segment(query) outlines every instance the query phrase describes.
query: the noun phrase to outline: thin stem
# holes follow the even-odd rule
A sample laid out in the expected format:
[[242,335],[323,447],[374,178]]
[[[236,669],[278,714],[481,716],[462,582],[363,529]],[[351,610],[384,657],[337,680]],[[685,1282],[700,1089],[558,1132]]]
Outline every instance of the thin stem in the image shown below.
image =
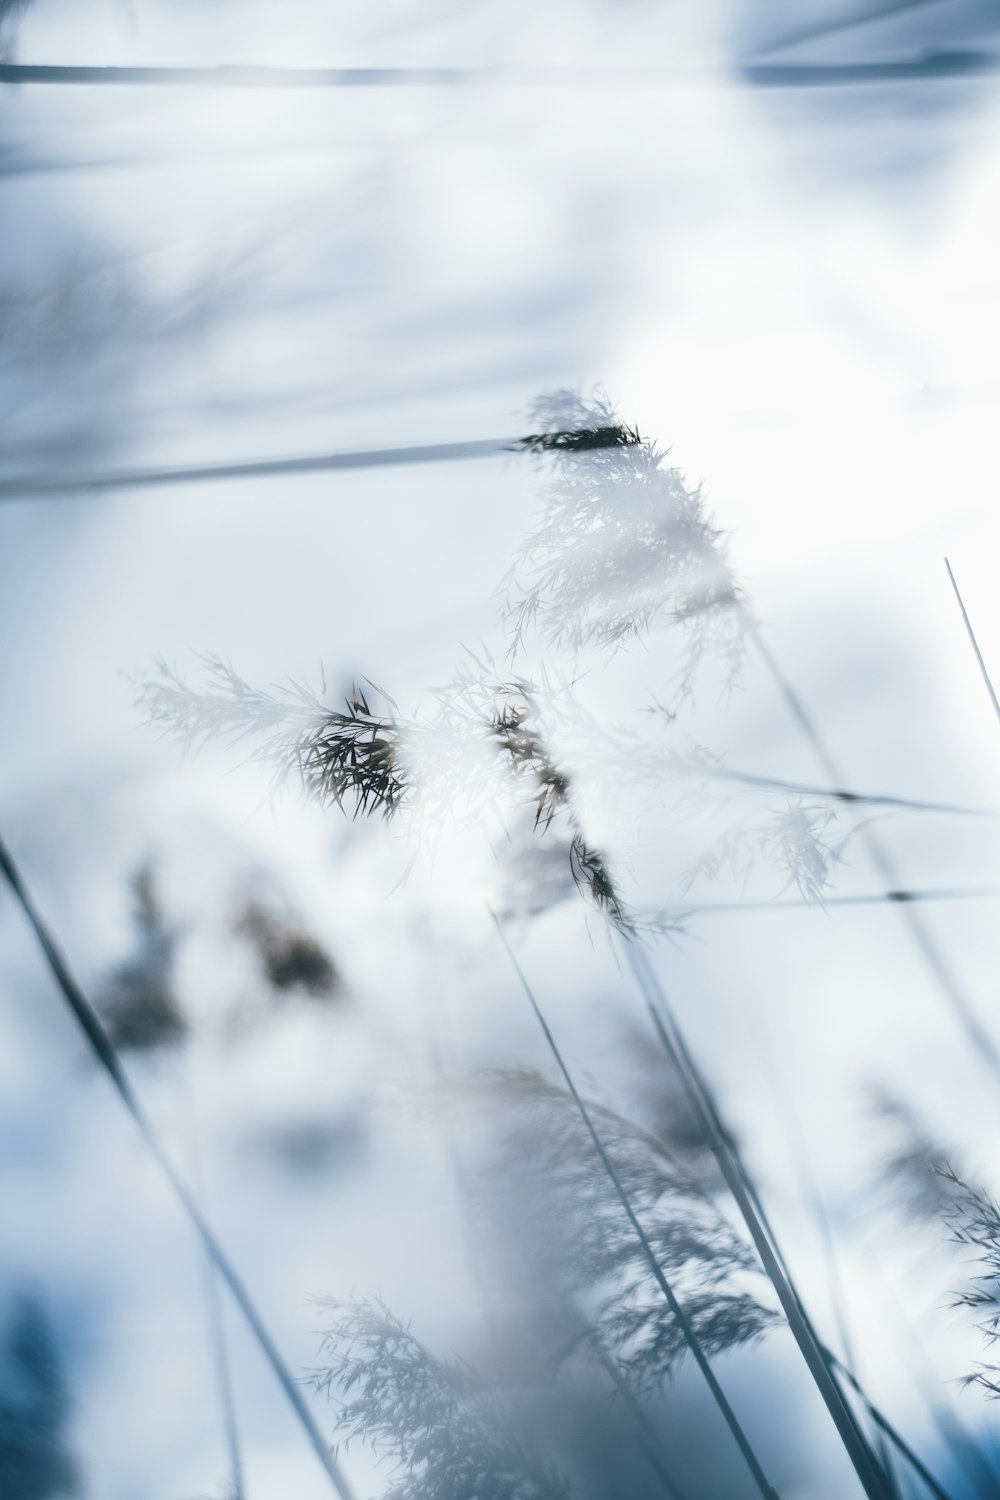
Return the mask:
[[[878,1256],[874,1252],[869,1258],[872,1273],[880,1284],[879,1297],[883,1307],[891,1307],[898,1327],[910,1345],[910,1361],[907,1368],[934,1424],[956,1460],[978,1491],[985,1481],[988,1490],[995,1486],[997,1478],[980,1451],[974,1438],[967,1433],[953,1411],[941,1402],[928,1354],[897,1295],[895,1285],[880,1272]],[[849,1376],[875,1420],[873,1403],[857,1382],[857,1362],[851,1348],[846,1310],[841,1300],[843,1290],[832,1227],[806,1154],[802,1146],[803,1134],[788,1091],[777,1069],[768,1066],[769,1086],[780,1107],[786,1138],[791,1142],[799,1177],[816,1217],[828,1262],[832,1297],[836,1305],[842,1343],[847,1361],[841,1372]],[[880,1411],[877,1416],[878,1425],[905,1459],[910,1451],[906,1442]]]
[[[465,1165],[452,1128],[449,1117],[441,1131],[447,1163],[452,1179],[464,1236],[466,1253],[480,1303],[483,1318],[495,1361],[501,1345],[499,1330],[491,1302],[489,1281],[483,1269],[478,1241],[469,1209],[472,1194]],[[596,1357],[624,1403],[636,1426],[639,1443],[651,1468],[671,1500],[688,1500],[668,1471],[660,1453],[655,1432],[646,1412],[633,1393],[613,1356],[584,1312],[574,1304],[573,1309],[582,1333],[593,1349]],[[430,1070],[435,1087],[443,1088],[446,1075],[441,1056],[442,1039],[435,1022],[436,1008],[430,1007],[426,1032]]]
[[1000,721],[1000,704],[990,676],[950,562],[946,556],[945,564],[980,671],[996,716]]
[[249,1293],[222,1246],[206,1222],[190,1190],[171,1163],[137,1097],[114,1048],[93,1007],[72,974],[49,928],[43,921],[5,844],[0,838],[0,869],[33,931],[58,988],[79,1025],[95,1057],[108,1076],[218,1272],[240,1310],[337,1494],[344,1500],[354,1500],[352,1489],[322,1434],[302,1394],[265,1325]]
[[[825,1263],[828,1288],[835,1321],[847,1367],[853,1371],[859,1368],[848,1312],[846,1293],[836,1241],[829,1216],[805,1149],[801,1124],[779,1071],[774,1065],[770,1051],[761,1048],[761,1060],[769,1081],[770,1092],[780,1103],[784,1129],[798,1176],[800,1188],[814,1218]],[[884,1432],[878,1428],[874,1446],[894,1492],[899,1493]],[[820,1350],[825,1352],[829,1364],[829,1350],[822,1344]]]
[[[657,977],[641,949],[631,941],[626,941],[626,955],[641,964],[641,970],[633,964],[633,972],[639,983],[658,1037],[674,1064],[689,1100],[706,1130],[716,1160],[761,1253],[761,1246],[752,1219],[758,1219],[801,1317],[808,1329],[815,1348],[828,1366],[831,1362],[830,1352],[819,1337],[796,1286],[765,1208],[734,1139],[723,1123],[706,1081],[695,1064]],[[873,1417],[877,1414],[877,1424],[903,1457],[911,1461],[912,1450],[898,1431],[878,1409],[861,1387],[854,1374],[838,1361],[842,1374],[848,1375]],[[658,1005],[673,1028],[673,1042],[667,1032]],[[749,1198],[754,1213],[747,1217],[744,1194]],[[850,1408],[843,1402],[852,1425],[856,1426]],[[733,1180],[740,1184],[741,1192],[733,1191]]]
[[436,463],[508,453],[517,439],[490,439],[399,447],[167,467],[62,475],[25,476],[0,479],[0,501],[113,490],[155,488],[183,484],[228,481],[423,463]]
[[952,1500],[952,1496],[943,1487],[915,1452],[869,1400],[855,1376],[831,1350],[825,1349],[825,1354],[830,1363],[837,1368],[854,1390],[867,1409],[872,1420],[893,1442],[936,1500]]
[[619,430],[597,427],[582,433],[555,432],[511,438],[482,439],[327,453],[84,474],[25,476],[0,479],[0,500],[78,494],[85,492],[160,487],[181,484],[236,480],[425,463],[435,463],[533,451],[542,443],[558,451],[560,440],[574,440],[574,452],[610,446],[608,434]]
[[814,1329],[783,1262],[775,1248],[776,1241],[732,1137],[724,1125],[707,1084],[695,1064],[658,979],[638,943],[622,937],[626,959],[643,996],[657,1037],[673,1064],[689,1102],[703,1125],[725,1182],[750,1233],[766,1273],[775,1290],[792,1333],[869,1500],[888,1500],[891,1495],[883,1472],[831,1372]]
[[658,920],[661,924],[700,914],[799,909],[825,910],[829,906],[877,905],[898,903],[973,900],[988,900],[1000,898],[1000,886],[953,887],[893,890],[845,895],[823,896],[820,901],[803,898],[785,898],[694,903],[670,908],[633,919],[638,929],[649,928],[655,930]]
[[743,771],[722,765],[703,765],[695,761],[692,770],[714,780],[720,780],[798,795],[834,800],[848,805],[853,804],[884,806],[906,811],[928,812],[973,817],[1000,818],[1000,809],[979,807],[899,797],[895,795],[859,792],[839,787],[823,786]]
[[898,1295],[894,1281],[880,1270],[877,1251],[873,1251],[871,1259],[874,1276],[879,1285],[879,1293],[882,1303],[893,1310],[898,1328],[909,1345],[910,1360],[907,1366],[913,1381],[942,1439],[971,1484],[976,1494],[991,1494],[1000,1486],[1000,1473],[994,1460],[984,1453],[976,1436],[968,1430],[952,1407],[942,1401],[940,1396],[941,1384],[925,1344]]
[[[0,63],[0,84],[120,86],[277,89],[301,88],[418,87],[579,86],[604,84],[659,87],[672,83],[686,87],[717,86],[714,73],[652,66],[557,67],[528,65],[504,67],[450,67],[290,68],[238,65],[207,67],[64,65]],[[878,85],[988,76],[999,68],[997,60],[990,52],[968,49],[961,51],[939,51],[902,59],[855,63],[773,63],[752,61],[735,68],[732,78],[740,87],[756,89]]]
[[549,1048],[581,1117],[600,1160],[642,1249],[659,1288],[760,1491],[765,1500],[778,1500],[777,1494],[769,1483],[744,1430],[712,1370],[697,1334],[667,1279],[616,1170],[598,1133],[587,1105],[578,1090],[546,1019],[509,943],[499,917],[488,907],[502,944],[516,973]]
[[230,1479],[233,1500],[245,1500],[244,1474],[241,1447],[222,1308],[219,1296],[216,1267],[205,1256],[203,1263],[206,1305],[210,1332],[213,1361],[219,1393],[230,1471]]
[[638,1430],[640,1444],[647,1461],[668,1495],[674,1500],[687,1500],[686,1496],[667,1470],[660,1454],[657,1435],[647,1414],[623,1375],[616,1360],[604,1344],[597,1330],[581,1315],[585,1334],[599,1362],[617,1391],[634,1421]]
[[[205,1300],[212,1358],[229,1461],[232,1500],[245,1500],[244,1470],[223,1311],[219,1294],[218,1271],[202,1247],[200,1259],[203,1276]],[[194,1088],[190,1070],[184,1069],[181,1082],[187,1095],[187,1115],[189,1123],[193,1164],[193,1176],[201,1202],[207,1201],[206,1180]]]

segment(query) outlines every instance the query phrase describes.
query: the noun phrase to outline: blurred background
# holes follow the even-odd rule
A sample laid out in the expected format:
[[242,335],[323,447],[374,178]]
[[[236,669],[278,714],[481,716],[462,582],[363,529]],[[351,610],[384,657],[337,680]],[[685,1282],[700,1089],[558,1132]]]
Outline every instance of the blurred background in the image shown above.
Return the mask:
[[[703,491],[770,650],[851,788],[928,802],[999,808],[998,727],[943,562],[949,556],[986,662],[1000,671],[1000,595],[996,589],[1000,178],[1000,17],[988,0],[800,4],[376,3],[5,0],[0,13],[0,660],[0,831],[83,987],[98,1005],[156,1131],[224,1242],[296,1377],[324,1367],[322,1299],[381,1298],[441,1356],[489,1364],[498,1324],[526,1370],[518,1396],[579,1494],[657,1493],[626,1431],[629,1413],[590,1376],[538,1384],[538,1325],[556,1296],[496,1198],[495,1118],[475,1070],[553,1067],[483,902],[509,903],[511,941],[581,1081],[611,1107],[662,1112],[658,1054],[619,951],[573,889],[530,919],[519,910],[492,842],[443,819],[440,839],[311,805],[230,743],[190,753],[144,726],[131,678],[162,658],[196,681],[209,651],[266,691],[292,679],[336,700],[367,677],[414,716],[473,651],[503,663],[499,586],[539,511],[541,476],[527,456],[102,488],[107,474],[518,436],[542,392],[597,387]],[[808,798],[833,853],[812,906],[783,866],[722,846],[773,804],[664,794],[578,754],[574,769],[588,823],[637,911],[690,913],[647,949],[747,1156],[822,1333],[955,1497],[996,1493],[997,1418],[983,1392],[958,1385],[988,1353],[971,1313],[950,1303],[977,1268],[904,1192],[922,1140],[1000,1192],[998,1086],[897,902],[838,903],[891,888],[967,894],[920,905],[920,919],[979,1025],[1000,1047],[994,900],[967,895],[1000,879],[995,819],[878,809],[881,864],[842,806]],[[329,1481],[233,1306],[215,1307],[201,1249],[120,1101],[100,1074],[7,890],[0,892],[0,1477],[11,1499],[189,1500],[235,1494],[217,1347],[225,1348],[242,1463],[240,1499],[329,1494]],[[732,688],[710,667],[681,700],[672,632],[658,624],[623,652],[540,650],[521,669],[574,681],[587,710],[652,752],[700,744],[740,771],[822,787],[830,778],[775,676],[752,650]],[[786,1329],[715,1361],[781,1496],[831,1500],[861,1492]],[[755,1494],[689,1361],[642,1398],[689,1497]],[[268,89],[32,81],[22,66],[451,69],[429,80]],[[400,1476],[359,1440],[340,1456],[358,1495],[380,1495]],[[332,1442],[337,1403],[303,1386],[317,1423]],[[927,1493],[901,1466],[899,1494]]]

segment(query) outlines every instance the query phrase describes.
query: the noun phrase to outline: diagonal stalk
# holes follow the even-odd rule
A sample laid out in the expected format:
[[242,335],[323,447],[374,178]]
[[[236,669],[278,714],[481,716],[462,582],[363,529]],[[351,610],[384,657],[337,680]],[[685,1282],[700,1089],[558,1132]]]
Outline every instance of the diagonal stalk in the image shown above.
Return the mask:
[[752,1446],[713,1371],[696,1332],[668,1281],[617,1172],[598,1133],[587,1105],[580,1093],[536,998],[511,948],[499,917],[488,907],[502,944],[516,973],[547,1044],[580,1115],[595,1150],[640,1244],[653,1276],[736,1443],[764,1500],[778,1500],[778,1496],[768,1481]]
[[[578,1321],[581,1335],[590,1345],[596,1358],[614,1386],[636,1426],[639,1444],[652,1471],[656,1476],[669,1500],[689,1500],[669,1472],[662,1456],[655,1431],[646,1412],[629,1386],[616,1360],[585,1313],[573,1303],[572,1310]],[[448,1167],[452,1177],[466,1242],[466,1255],[473,1274],[484,1320],[495,1358],[500,1343],[498,1326],[490,1303],[487,1278],[484,1274],[468,1208],[471,1192],[464,1163],[457,1147],[450,1122],[443,1135]],[[440,1086],[444,1078],[438,1033],[432,1029],[429,1033],[429,1060],[434,1082]]]
[[824,1350],[829,1363],[839,1371],[855,1391],[867,1409],[872,1420],[896,1445],[936,1500],[953,1500],[915,1452],[887,1422],[885,1418],[869,1400],[856,1378],[838,1357],[831,1350]]
[[949,560],[945,557],[945,564],[963,619],[964,624],[995,714],[1000,720],[1000,701],[995,690],[956,579]]
[[354,1500],[353,1492],[304,1399],[300,1387],[286,1365],[243,1282],[218,1239],[205,1220],[195,1198],[169,1159],[136,1095],[115,1050],[90,1001],[76,981],[50,931],[40,915],[5,844],[0,839],[0,870],[34,933],[58,989],[80,1027],[96,1059],[109,1078],[204,1247],[207,1256],[234,1299],[340,1500]]
[[723,1177],[750,1234],[765,1271],[774,1288],[793,1335],[869,1500],[892,1500],[883,1471],[832,1374],[809,1317],[789,1275],[787,1266],[775,1248],[776,1240],[730,1132],[725,1127],[708,1086],[692,1058],[659,981],[641,948],[634,941],[623,939],[626,959],[642,994],[657,1037],[674,1066],[688,1100],[702,1124]]
[[660,1446],[654,1429],[647,1414],[623,1375],[614,1357],[604,1344],[597,1330],[580,1315],[584,1323],[584,1333],[599,1362],[614,1386],[636,1424],[642,1449],[649,1465],[672,1500],[687,1500],[686,1496],[667,1470],[659,1451]]
[[[924,1478],[929,1472],[897,1430],[871,1400],[855,1376],[842,1361],[837,1361],[818,1335],[795,1284],[764,1206],[732,1135],[724,1125],[706,1081],[694,1063],[658,979],[638,945],[629,940],[625,951],[643,994],[657,1035],[674,1063],[691,1104],[705,1128],[719,1167],[759,1251],[771,1283],[781,1295],[771,1270],[776,1265],[808,1337],[826,1368],[836,1367],[857,1392],[876,1424],[906,1461]],[[835,1393],[863,1445],[868,1446],[850,1409],[834,1382]],[[951,1500],[936,1479],[932,1481],[933,1493]],[[669,1034],[664,1019],[669,1020],[673,1035]],[[762,1245],[770,1248],[766,1259]],[[633,959],[641,965],[641,975]],[[814,1364],[807,1359],[812,1373]]]
[[[211,1352],[229,1465],[232,1500],[246,1500],[243,1458],[223,1309],[219,1293],[218,1271],[203,1249],[200,1257]],[[194,1183],[200,1198],[204,1203],[207,1198],[204,1164],[191,1071],[186,1069],[181,1079],[186,1093],[191,1132]]]

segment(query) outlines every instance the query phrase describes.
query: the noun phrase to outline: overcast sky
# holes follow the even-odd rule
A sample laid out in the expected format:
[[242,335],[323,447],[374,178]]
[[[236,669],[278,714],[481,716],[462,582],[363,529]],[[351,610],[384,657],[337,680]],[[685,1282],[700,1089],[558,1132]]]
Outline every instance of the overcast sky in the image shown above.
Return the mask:
[[[1000,808],[994,722],[943,566],[950,556],[986,657],[1000,672],[996,442],[1000,121],[991,77],[806,89],[750,89],[739,74],[748,59],[859,62],[998,46],[994,8],[968,0],[904,5],[863,26],[861,6],[585,4],[184,4],[36,2],[6,28],[8,58],[29,63],[664,66],[676,80],[553,85],[276,91],[0,86],[0,481],[516,435],[541,391],[597,384],[706,491],[769,643],[857,789]],[[182,1057],[134,1066],[138,1086],[297,1370],[316,1362],[314,1297],[377,1293],[445,1343],[476,1343],[477,1293],[444,1137],[413,1102],[440,1062],[547,1065],[530,1017],[482,908],[499,880],[490,847],[460,838],[414,864],[404,835],[305,806],[224,748],[189,758],[142,727],[126,676],[162,656],[197,675],[196,651],[217,652],[262,686],[290,677],[338,693],[367,675],[412,714],[453,673],[465,646],[504,656],[496,591],[537,508],[537,473],[523,457],[505,456],[439,465],[0,500],[0,825],[81,980],[94,990],[131,949],[129,877],[150,859],[179,942],[178,988],[192,1031]],[[961,1376],[982,1352],[967,1319],[941,1311],[949,1281],[931,1251],[877,1236],[867,1194],[876,1156],[865,1091],[897,1089],[1000,1188],[993,1086],[956,1027],[895,909],[705,913],[652,952],[700,1056],[717,1082],[822,1312],[823,1258],[791,1142],[805,1146],[839,1237],[860,1365],[891,1416],[935,1453],[899,1341],[884,1335],[889,1280],[918,1323],[941,1381]],[[89,1497],[182,1500],[222,1492],[226,1458],[209,1363],[201,1265],[187,1228],[67,1017],[17,912],[0,895],[0,1291],[33,1283],[52,1313],[74,1397],[72,1437]],[[673,646],[659,631],[613,658],[549,653],[548,667],[651,745],[700,741],[741,769],[816,782],[823,772],[757,661],[727,695],[709,673],[672,728],[640,712],[670,695]],[[516,933],[519,950],[582,1074],[628,1080],[628,1039],[642,1015],[605,938],[570,903]],[[679,901],[686,866],[716,825],[625,787],[619,796],[580,766],[590,821],[640,907]],[[780,1446],[757,1393],[762,1369],[798,1411],[782,1496],[844,1497],[852,1483],[783,1335],[729,1363],[765,1445]],[[325,1494],[325,1481],[236,1319],[229,1328],[253,1500]],[[310,927],[345,976],[337,1004],[273,1003],[234,916],[252,895]],[[881,825],[906,886],[983,886],[998,880],[995,822],[923,815]],[[960,901],[928,912],[985,1025],[998,1035],[994,905]],[[876,891],[885,883],[855,839],[833,877],[835,894]],[[776,897],[782,878],[757,867],[746,886],[724,878],[701,899]],[[368,1457],[352,1448],[346,1462],[362,1493],[377,1493]],[[289,1141],[306,1129],[322,1148],[291,1166]],[[958,1398],[972,1428],[990,1416],[973,1392]]]

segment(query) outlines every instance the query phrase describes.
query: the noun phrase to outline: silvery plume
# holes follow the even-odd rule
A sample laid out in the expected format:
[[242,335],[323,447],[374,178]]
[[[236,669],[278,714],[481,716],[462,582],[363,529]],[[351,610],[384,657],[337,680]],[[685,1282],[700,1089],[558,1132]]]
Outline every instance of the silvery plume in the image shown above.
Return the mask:
[[[603,392],[586,399],[576,392],[561,389],[537,400],[530,414],[541,433],[525,441],[544,466],[539,519],[502,584],[511,655],[516,656],[533,628],[549,643],[574,649],[587,645],[616,648],[642,635],[661,617],[682,628],[688,649],[681,686],[688,689],[700,661],[709,649],[722,655],[730,678],[737,672],[742,652],[742,593],[726,561],[722,533],[712,523],[701,487],[690,487],[679,469],[666,464],[666,453],[622,425]],[[545,433],[611,431],[627,435],[621,441],[604,445],[546,444]]]

